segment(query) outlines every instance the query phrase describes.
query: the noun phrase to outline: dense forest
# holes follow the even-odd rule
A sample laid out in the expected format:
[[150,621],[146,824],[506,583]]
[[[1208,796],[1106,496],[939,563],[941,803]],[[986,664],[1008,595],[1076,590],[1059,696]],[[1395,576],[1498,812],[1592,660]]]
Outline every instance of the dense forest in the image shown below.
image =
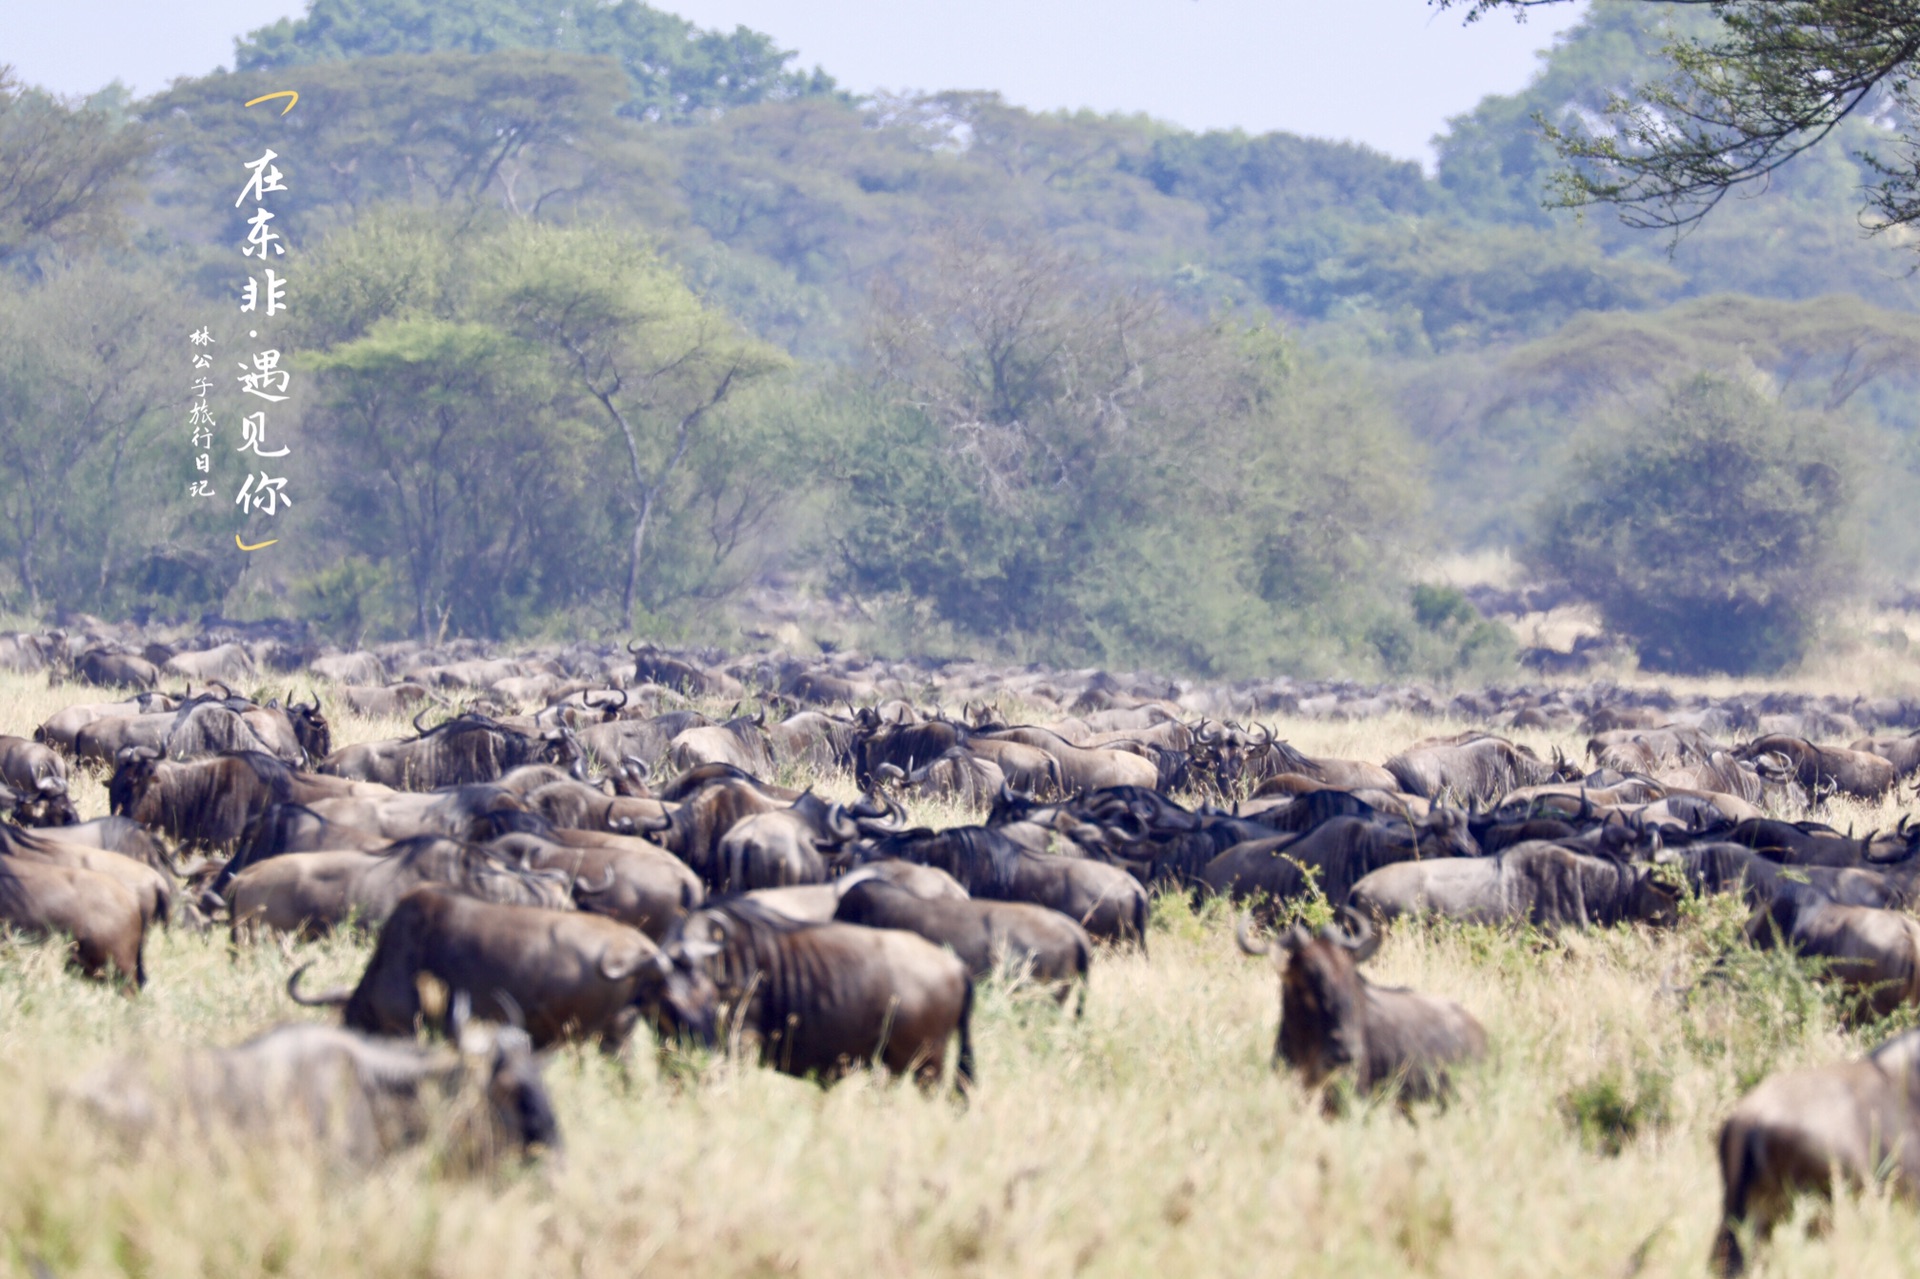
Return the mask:
[[[1449,122],[1433,173],[1360,146],[1285,134],[1190,133],[1144,117],[1032,113],[980,92],[863,100],[751,31],[708,32],[636,1],[313,0],[307,15],[250,34],[227,69],[137,100],[118,88],[68,102],[7,77],[0,93],[0,600],[17,612],[296,617],[333,636],[635,634],[726,643],[767,624],[770,595],[799,623],[772,638],[1236,675],[1260,672],[1490,674],[1514,660],[1509,634],[1425,583],[1442,555],[1499,548],[1545,570],[1568,532],[1567,468],[1605,475],[1592,444],[1666,411],[1703,375],[1738,387],[1846,478],[1802,540],[1819,540],[1823,597],[1900,590],[1920,569],[1920,541],[1899,500],[1920,474],[1920,305],[1908,231],[1863,232],[1860,158],[1893,122],[1873,113],[1678,241],[1550,208],[1555,158],[1539,123],[1596,113],[1620,84],[1649,73],[1671,32],[1713,19],[1698,9],[1596,0],[1527,87]],[[226,371],[248,347],[245,166],[271,148],[286,184],[271,206],[291,300],[272,336],[293,376],[272,420],[288,504],[241,519],[243,386]],[[211,471],[196,473],[189,333],[204,329],[219,353]],[[229,547],[236,530],[280,544],[251,556]],[[293,87],[298,106],[242,104]]]

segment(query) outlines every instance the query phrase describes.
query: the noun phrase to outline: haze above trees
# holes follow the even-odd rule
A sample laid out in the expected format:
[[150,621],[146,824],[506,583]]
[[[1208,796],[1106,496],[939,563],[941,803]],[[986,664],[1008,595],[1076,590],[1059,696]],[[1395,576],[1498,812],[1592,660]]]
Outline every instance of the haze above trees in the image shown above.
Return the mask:
[[[1536,510],[1628,423],[1653,420],[1705,372],[1852,457],[1873,590],[1920,569],[1920,541],[1896,502],[1920,466],[1920,316],[1903,233],[1861,234],[1863,163],[1838,147],[1804,155],[1758,199],[1729,201],[1680,243],[1540,207],[1559,159],[1532,121],[1594,117],[1617,86],[1653,73],[1663,42],[1707,18],[1696,10],[1599,0],[1521,95],[1486,100],[1440,139],[1437,175],[1355,145],[1280,134],[1188,133],[1142,117],[1030,113],[978,92],[858,102],[754,32],[709,33],[645,6],[316,0],[309,14],[244,39],[233,71],[178,83],[153,99],[61,103],[11,81],[0,90],[0,260],[0,452],[22,460],[0,477],[0,590],[14,608],[301,615],[336,635],[630,633],[733,642],[756,583],[817,602],[814,639],[1204,672],[1500,670],[1512,651],[1414,589],[1437,554],[1505,547],[1548,566]],[[301,103],[271,134],[291,187],[280,214],[301,284],[293,474],[307,499],[279,518],[276,557],[237,561],[217,548],[235,523],[222,504],[191,504],[180,349],[191,316],[228,309],[238,265],[227,193],[268,134],[245,100],[298,81]],[[1845,577],[1842,557],[1821,561],[1826,586]]]

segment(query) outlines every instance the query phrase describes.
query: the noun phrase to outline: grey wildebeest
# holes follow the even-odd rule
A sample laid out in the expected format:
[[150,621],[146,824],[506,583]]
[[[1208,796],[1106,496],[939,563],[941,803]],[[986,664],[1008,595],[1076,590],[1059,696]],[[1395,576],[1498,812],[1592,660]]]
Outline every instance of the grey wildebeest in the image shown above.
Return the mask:
[[1480,1023],[1454,1001],[1372,984],[1357,969],[1376,952],[1380,940],[1372,925],[1350,909],[1341,911],[1345,927],[1329,925],[1314,936],[1298,923],[1281,936],[1256,944],[1246,918],[1239,922],[1235,935],[1243,952],[1271,957],[1281,982],[1281,1015],[1273,1062],[1297,1070],[1309,1089],[1320,1089],[1339,1072],[1351,1070],[1355,1086],[1362,1094],[1394,1086],[1407,1101],[1443,1096],[1449,1087],[1448,1066],[1483,1056],[1487,1041]]
[[1299,834],[1288,833],[1234,845],[1199,870],[1197,881],[1212,892],[1240,900],[1260,893],[1277,903],[1308,893],[1310,883],[1334,903],[1344,902],[1355,884],[1383,866],[1420,859],[1425,862],[1477,857],[1479,850],[1470,833],[1464,811],[1439,808],[1428,821],[1421,823],[1336,815]]
[[456,785],[491,782],[515,768],[534,763],[570,764],[579,757],[570,729],[556,728],[533,737],[482,715],[469,713],[451,719],[410,739],[392,739],[344,747],[318,762],[316,772],[357,780],[377,782],[395,789],[421,791]]
[[913,933],[838,923],[804,924],[737,897],[693,913],[682,928],[685,942],[715,949],[709,966],[722,998],[733,1006],[732,1017],[758,1040],[761,1060],[786,1073],[829,1080],[863,1063],[876,1062],[895,1074],[913,1073],[924,1088],[939,1082],[948,1039],[958,1036],[955,1088],[964,1093],[974,1079],[970,1021],[975,987],[962,960]]
[[1402,862],[1373,871],[1353,886],[1347,901],[1370,918],[1387,922],[1407,914],[1431,913],[1466,922],[1531,924],[1542,928],[1607,926],[1628,920],[1662,925],[1676,921],[1679,887],[1657,874],[1655,866],[1580,853],[1543,841],[1527,841],[1487,857]]
[[701,965],[714,951],[698,942],[677,939],[663,950],[637,930],[602,916],[480,901],[440,888],[426,886],[404,897],[383,926],[374,953],[356,986],[307,996],[297,989],[303,967],[288,982],[289,995],[300,1004],[344,1006],[345,1025],[371,1033],[408,1034],[422,1015],[419,975],[431,975],[453,992],[467,992],[478,1014],[522,1020],[536,1047],[570,1039],[596,1039],[607,1052],[617,1051],[643,1016],[665,1037],[689,1035],[703,1043],[714,1043],[717,1022],[716,989]]
[[1518,788],[1544,784],[1562,776],[1566,766],[1559,761],[1543,762],[1526,749],[1504,739],[1480,733],[1467,733],[1454,738],[1422,743],[1389,759],[1385,766],[1403,792],[1428,799],[1450,796],[1458,803],[1491,802]]
[[448,1102],[471,1091],[484,1100],[484,1130],[455,1133],[456,1148],[446,1151],[449,1164],[483,1166],[501,1151],[559,1150],[560,1134],[537,1060],[525,1032],[509,1027],[463,1026],[453,1037],[459,1048],[428,1048],[398,1039],[368,1037],[349,1030],[309,1023],[276,1027],[236,1047],[190,1054],[162,1082],[153,1079],[150,1061],[119,1063],[80,1083],[73,1093],[84,1106],[128,1138],[159,1132],[177,1140],[189,1121],[203,1133],[223,1131],[254,1141],[274,1135],[317,1143],[363,1167],[428,1135],[436,1093]]
[[1777,882],[1769,900],[1750,920],[1748,933],[1757,945],[1781,944],[1823,961],[1825,975],[1858,992],[1860,1003],[1855,1015],[1883,1017],[1905,1004],[1920,1004],[1920,922],[1902,911],[1837,903],[1810,883]]
[[1749,1246],[1764,1242],[1802,1194],[1830,1195],[1835,1182],[1863,1188],[1891,1175],[1896,1190],[1908,1199],[1920,1194],[1920,1032],[1909,1030],[1884,1042],[1864,1059],[1771,1075],[1738,1102],[1721,1129],[1718,1151],[1724,1189],[1722,1225],[1712,1246],[1711,1263],[1723,1276],[1743,1273]]

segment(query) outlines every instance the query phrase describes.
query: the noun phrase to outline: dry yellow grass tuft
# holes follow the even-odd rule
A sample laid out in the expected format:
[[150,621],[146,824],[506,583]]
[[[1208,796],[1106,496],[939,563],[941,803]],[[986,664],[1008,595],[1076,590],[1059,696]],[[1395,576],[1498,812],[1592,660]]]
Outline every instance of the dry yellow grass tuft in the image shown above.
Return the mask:
[[[231,951],[223,934],[166,933],[149,942],[150,988],[132,999],[64,972],[59,946],[0,942],[0,1274],[521,1276],[533,1274],[978,1275],[1148,1274],[1549,1276],[1700,1275],[1719,1209],[1713,1138],[1725,1109],[1761,1071],[1859,1053],[1875,1033],[1845,1034],[1792,966],[1764,965],[1716,981],[1706,971],[1729,929],[1726,910],[1703,905],[1672,933],[1627,930],[1549,938],[1438,925],[1397,930],[1369,967],[1374,979],[1455,997],[1488,1027],[1489,1060],[1458,1075],[1454,1102],[1404,1116],[1390,1105],[1360,1106],[1331,1121],[1290,1079],[1269,1069],[1279,997],[1272,967],[1237,952],[1226,911],[1161,899],[1147,959],[1126,950],[1100,954],[1084,1021],[1018,989],[983,988],[974,1024],[981,1083],[969,1107],[859,1075],[828,1091],[722,1057],[657,1055],[639,1038],[621,1061],[571,1049],[554,1055],[548,1074],[569,1146],[563,1164],[480,1179],[442,1176],[429,1149],[406,1154],[367,1176],[286,1149],[184,1144],[126,1150],[60,1099],[73,1080],[105,1059],[234,1042],[301,1014],[280,991],[294,965],[315,959],[319,983],[353,977],[370,947],[356,938]],[[1769,1275],[1896,1274],[1914,1270],[1920,1214],[1871,1195],[1841,1203],[1824,1238],[1784,1231],[1767,1262]],[[1380,759],[1413,739],[1453,726],[1393,721],[1280,725],[1303,750]],[[0,680],[0,730],[21,732],[80,693]],[[342,743],[401,729],[335,716]],[[93,781],[80,788],[89,816],[105,808]],[[915,814],[943,825],[968,817],[952,810]]]

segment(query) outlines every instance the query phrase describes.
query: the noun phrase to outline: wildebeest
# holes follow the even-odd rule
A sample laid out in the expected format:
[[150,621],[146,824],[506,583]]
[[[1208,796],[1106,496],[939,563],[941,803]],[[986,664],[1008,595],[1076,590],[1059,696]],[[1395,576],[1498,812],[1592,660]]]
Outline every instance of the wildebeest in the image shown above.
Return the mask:
[[1084,928],[1055,910],[1027,903],[963,899],[928,900],[876,877],[852,885],[840,897],[833,919],[870,927],[904,929],[950,949],[965,962],[976,981],[990,976],[1006,965],[1023,972],[1036,982],[1055,987],[1062,1001],[1074,980],[1082,984],[1082,1005],[1091,959],[1091,942]]
[[377,853],[350,851],[287,854],[258,863],[235,876],[228,887],[232,931],[236,940],[263,928],[310,936],[325,933],[353,918],[364,929],[378,928],[391,914],[402,897],[417,887],[434,883],[478,899],[562,910],[573,908],[566,875],[558,872],[531,872],[488,849],[433,835],[403,841]]
[[1281,981],[1281,1014],[1273,1061],[1298,1071],[1309,1089],[1320,1089],[1334,1074],[1351,1068],[1356,1089],[1364,1094],[1391,1085],[1408,1101],[1443,1096],[1449,1086],[1448,1066],[1483,1056],[1487,1039],[1479,1023],[1454,1001],[1372,984],[1357,970],[1378,948],[1379,938],[1372,925],[1352,910],[1341,911],[1345,927],[1328,925],[1315,936],[1298,923],[1281,936],[1257,945],[1250,936],[1249,920],[1242,918],[1236,930],[1237,942],[1245,953],[1271,956]]
[[1462,803],[1492,801],[1520,787],[1544,784],[1562,776],[1563,763],[1541,761],[1527,749],[1501,738],[1472,732],[1455,738],[1418,745],[1389,759],[1385,766],[1403,791],[1429,800],[1447,795]]
[[964,962],[912,932],[836,923],[805,925],[737,898],[694,912],[683,926],[688,943],[718,948],[709,965],[722,997],[733,1004],[735,1020],[759,1041],[761,1060],[788,1074],[832,1079],[852,1067],[874,1061],[896,1074],[913,1073],[924,1088],[939,1081],[948,1038],[959,1037],[954,1086],[963,1093],[973,1082],[971,1026],[974,987]]
[[1301,833],[1289,833],[1235,845],[1200,869],[1195,880],[1210,891],[1239,900],[1261,893],[1276,903],[1300,896],[1312,884],[1332,902],[1342,903],[1357,882],[1385,865],[1413,860],[1476,858],[1480,851],[1470,835],[1465,812],[1441,808],[1426,824],[1336,815]]
[[456,785],[491,782],[515,768],[532,763],[570,764],[579,757],[570,729],[556,728],[538,736],[521,733],[483,715],[469,713],[451,719],[410,739],[393,739],[344,747],[317,763],[316,772],[377,783],[401,790],[425,791]]
[[0,735],[0,782],[18,795],[65,795],[68,789],[66,761],[50,747],[40,742],[14,736]]
[[149,1061],[119,1063],[76,1086],[75,1098],[126,1137],[142,1137],[157,1131],[178,1141],[183,1122],[194,1122],[202,1133],[224,1131],[254,1142],[277,1135],[320,1143],[362,1167],[428,1135],[435,1093],[450,1102],[470,1091],[483,1100],[484,1130],[458,1134],[459,1145],[447,1152],[449,1164],[485,1165],[503,1151],[559,1150],[562,1138],[527,1034],[512,1027],[463,1026],[454,1037],[458,1049],[428,1048],[400,1039],[368,1037],[346,1029],[310,1024],[281,1025],[233,1048],[191,1054],[156,1084]]
[[1837,792],[1861,798],[1877,799],[1895,786],[1899,773],[1894,764],[1880,755],[1843,748],[1817,746],[1801,738],[1782,735],[1767,735],[1749,742],[1736,752],[1743,759],[1754,760],[1770,755],[1780,755],[1790,761],[1799,782],[1815,797]]
[[90,723],[107,718],[125,718],[146,714],[156,714],[177,708],[177,700],[161,693],[147,692],[123,702],[74,704],[56,712],[34,730],[33,739],[71,754],[75,751],[77,734]]
[[690,868],[667,851],[637,838],[553,829],[542,833],[512,832],[493,839],[488,846],[529,868],[565,874],[578,909],[609,916],[642,931],[657,942],[663,941],[678,920],[705,901],[703,884]]
[[1718,1153],[1724,1189],[1722,1224],[1712,1245],[1711,1262],[1722,1275],[1737,1275],[1745,1270],[1747,1245],[1763,1243],[1801,1194],[1829,1195],[1835,1181],[1861,1188],[1891,1175],[1895,1189],[1910,1199],[1920,1192],[1920,1030],[1909,1030],[1884,1042],[1864,1059],[1771,1075],[1738,1102],[1720,1130]]
[[1920,922],[1902,911],[1839,904],[1810,884],[1777,883],[1769,901],[1750,921],[1749,934],[1757,945],[1784,944],[1799,953],[1824,961],[1824,974],[1859,993],[1859,1004],[1854,1014],[1883,1017],[1905,1004],[1920,1004]]
[[867,841],[860,848],[859,859],[897,858],[936,867],[954,877],[973,897],[1009,901],[1023,901],[1049,907],[1073,919],[1096,938],[1136,940],[1144,948],[1150,902],[1142,884],[1124,869],[1089,859],[1031,852],[1010,839],[1002,828],[970,826],[937,831],[917,828]]
[[161,673],[155,664],[137,655],[96,648],[80,654],[73,663],[73,674],[83,682],[104,687],[131,687],[141,689],[154,689],[158,683]]
[[1535,841],[1518,844],[1490,857],[1398,862],[1372,872],[1355,884],[1347,899],[1358,911],[1383,922],[1405,915],[1429,912],[1457,920],[1481,923],[1525,923],[1544,928],[1608,926],[1628,920],[1664,925],[1677,919],[1678,886],[1667,881],[1652,865],[1578,853],[1554,844]]
[[304,996],[297,987],[303,968],[288,981],[288,995],[303,1005],[343,1006],[346,1026],[377,1034],[407,1034],[423,1014],[418,977],[429,974],[454,993],[467,992],[477,1015],[521,1020],[537,1048],[566,1039],[597,1040],[605,1051],[617,1052],[644,1015],[664,1037],[689,1036],[709,1045],[716,1039],[716,989],[701,964],[715,952],[702,942],[677,939],[663,949],[635,929],[603,916],[481,901],[439,888],[423,887],[404,896],[382,928],[373,956],[355,987]]
[[111,813],[130,817],[149,829],[160,831],[181,842],[211,848],[232,846],[255,818],[273,803],[305,803],[352,792],[352,783],[341,779],[296,772],[286,762],[258,752],[236,752],[190,761],[162,760],[155,753],[134,748],[119,759],[108,787]]
[[405,682],[386,686],[342,685],[333,692],[353,713],[370,718],[399,718],[415,712],[424,704],[436,699],[426,685]]
[[34,935],[59,934],[73,938],[75,960],[88,976],[107,976],[111,970],[143,987],[146,979],[143,958],[145,915],[135,893],[110,876],[82,868],[9,857],[0,858],[0,923]]

